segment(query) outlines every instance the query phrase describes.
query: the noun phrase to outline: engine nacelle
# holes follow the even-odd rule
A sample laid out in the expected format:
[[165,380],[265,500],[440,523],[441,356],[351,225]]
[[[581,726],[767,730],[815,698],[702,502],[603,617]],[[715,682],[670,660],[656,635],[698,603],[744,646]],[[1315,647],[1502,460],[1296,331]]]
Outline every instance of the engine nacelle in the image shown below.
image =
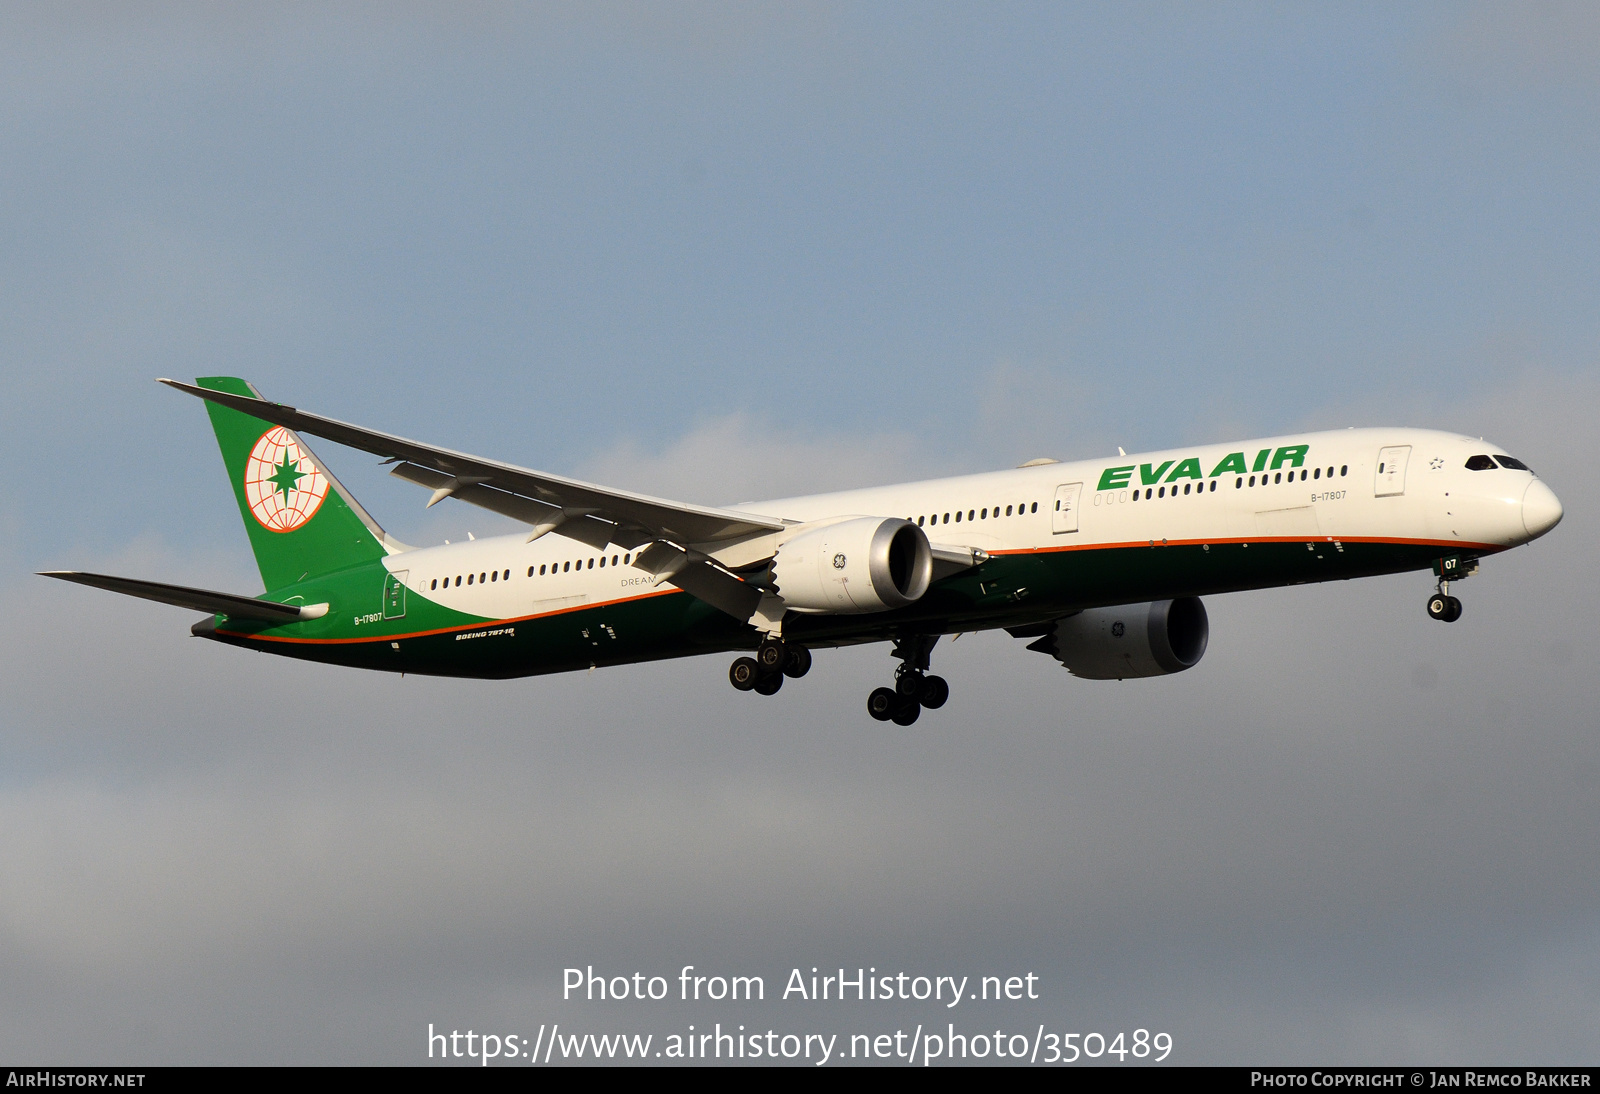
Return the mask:
[[917,601],[928,589],[932,574],[932,553],[923,530],[900,518],[857,517],[798,532],[779,547],[773,562],[773,579],[780,597],[788,607],[801,612],[851,614],[885,611]]
[[1200,598],[1183,598],[1087,610],[1058,621],[1045,648],[1076,676],[1091,679],[1122,679],[1164,675],[1183,671],[1197,664],[1206,650],[1209,636],[1208,617]]

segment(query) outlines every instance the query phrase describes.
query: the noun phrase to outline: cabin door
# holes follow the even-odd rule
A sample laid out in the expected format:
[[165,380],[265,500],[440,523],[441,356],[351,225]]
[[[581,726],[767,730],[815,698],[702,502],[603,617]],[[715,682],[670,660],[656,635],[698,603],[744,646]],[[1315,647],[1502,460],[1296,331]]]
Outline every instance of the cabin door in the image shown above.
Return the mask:
[[402,619],[406,613],[406,588],[405,581],[409,571],[400,571],[386,575],[383,598],[383,614],[385,619]]
[[1375,485],[1375,497],[1381,497],[1403,495],[1405,491],[1405,476],[1411,445],[1386,447],[1381,449],[1378,456]]
[[1083,487],[1082,482],[1060,485],[1056,491],[1052,521],[1052,530],[1054,534],[1070,533],[1078,531],[1078,510]]

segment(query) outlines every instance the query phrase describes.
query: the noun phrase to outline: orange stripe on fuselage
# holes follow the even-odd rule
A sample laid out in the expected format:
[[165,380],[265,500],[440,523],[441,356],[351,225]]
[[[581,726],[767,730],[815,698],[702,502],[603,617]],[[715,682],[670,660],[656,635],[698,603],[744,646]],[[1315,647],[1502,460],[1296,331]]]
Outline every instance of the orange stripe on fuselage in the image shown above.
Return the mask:
[[1097,550],[1143,548],[1155,546],[1237,545],[1280,543],[1302,543],[1379,544],[1440,547],[1449,549],[1493,553],[1509,549],[1506,545],[1391,537],[1349,537],[1320,535],[1314,536],[1266,536],[1231,538],[1199,538],[1179,540],[1149,539],[1108,543],[1064,544],[1041,547],[995,550],[986,552],[992,556],[1005,556]]

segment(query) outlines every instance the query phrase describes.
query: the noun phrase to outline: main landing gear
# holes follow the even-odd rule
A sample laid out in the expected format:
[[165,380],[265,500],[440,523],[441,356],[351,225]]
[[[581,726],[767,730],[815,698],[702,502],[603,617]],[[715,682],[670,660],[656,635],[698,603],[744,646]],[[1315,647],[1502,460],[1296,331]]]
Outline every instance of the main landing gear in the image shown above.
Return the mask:
[[895,640],[893,655],[904,663],[896,670],[894,688],[880,687],[868,695],[867,706],[870,716],[879,721],[893,721],[896,725],[909,726],[917,720],[922,708],[935,709],[943,706],[949,695],[948,683],[941,677],[927,674],[931,660],[931,651],[938,639],[937,635],[910,635]]
[[733,662],[729,671],[730,682],[735,689],[742,691],[753,691],[763,695],[774,695],[781,687],[785,677],[802,678],[811,668],[812,658],[810,651],[802,646],[787,644],[780,639],[769,637],[759,645],[754,657],[740,657]]

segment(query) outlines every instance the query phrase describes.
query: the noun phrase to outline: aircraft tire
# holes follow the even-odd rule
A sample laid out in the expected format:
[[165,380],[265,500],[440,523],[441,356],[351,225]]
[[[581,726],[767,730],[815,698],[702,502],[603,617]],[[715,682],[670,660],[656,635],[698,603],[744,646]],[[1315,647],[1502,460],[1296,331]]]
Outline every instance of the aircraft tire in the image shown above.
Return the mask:
[[898,707],[899,698],[891,688],[881,687],[874,690],[869,696],[867,702],[868,714],[877,721],[889,721]]
[[797,679],[805,676],[812,666],[812,656],[810,650],[802,646],[787,647],[787,655],[782,670],[785,675]]
[[1447,597],[1448,602],[1446,612],[1443,618],[1445,622],[1453,623],[1461,617],[1463,610],[1462,604],[1460,600],[1453,596]]
[[891,719],[896,725],[909,726],[916,722],[921,712],[921,704],[915,701],[903,702],[892,712]]
[[915,701],[920,695],[924,687],[925,679],[921,672],[911,671],[906,671],[897,676],[895,683],[895,690],[899,698],[910,701]]
[[1427,611],[1430,617],[1437,620],[1448,621],[1449,603],[1453,598],[1440,593],[1434,593],[1427,602]]
[[759,667],[753,658],[741,657],[735,660],[730,667],[729,674],[730,682],[734,688],[740,691],[749,691],[754,688],[759,677]]
[[937,709],[943,706],[949,697],[949,686],[945,679],[936,675],[926,676],[918,698],[921,706],[930,709]]
[[769,639],[763,641],[756,652],[755,659],[763,673],[777,672],[786,662],[786,650],[784,644],[780,641]]
[[754,690],[760,695],[771,695],[777,693],[783,685],[784,676],[780,673],[772,673],[759,676],[754,685]]

